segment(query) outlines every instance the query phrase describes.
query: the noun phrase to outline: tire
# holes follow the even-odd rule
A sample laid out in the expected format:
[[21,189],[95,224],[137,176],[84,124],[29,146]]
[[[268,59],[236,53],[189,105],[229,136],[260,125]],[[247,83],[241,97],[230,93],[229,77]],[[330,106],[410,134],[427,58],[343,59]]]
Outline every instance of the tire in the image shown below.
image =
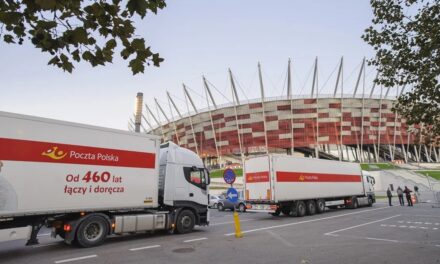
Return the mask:
[[296,215],[297,217],[301,217],[305,216],[306,212],[306,204],[302,201],[298,201],[296,204]]
[[81,222],[76,232],[76,238],[75,240],[77,245],[84,248],[97,246],[103,243],[107,236],[109,232],[109,224],[107,220],[100,216],[91,216]]
[[223,204],[219,203],[218,205],[217,203],[217,207],[218,211],[224,211],[225,209]]
[[240,203],[238,207],[238,211],[241,212],[245,212],[246,210],[246,206],[242,203]]
[[217,207],[217,203],[214,203],[212,207],[214,209],[218,208]]
[[373,199],[370,197],[368,197],[368,207],[372,207],[373,203]]
[[314,215],[316,212],[316,203],[312,200],[310,200],[306,202],[306,211],[307,215]]
[[316,213],[320,214],[321,213],[325,212],[325,201],[322,199],[318,199],[316,202]]
[[352,204],[351,205],[351,209],[357,209],[358,207],[358,202],[356,197],[354,195],[351,199]]
[[193,212],[189,210],[182,210],[178,216],[176,222],[176,232],[179,234],[185,234],[190,232],[194,230],[193,229],[195,224],[195,217]]

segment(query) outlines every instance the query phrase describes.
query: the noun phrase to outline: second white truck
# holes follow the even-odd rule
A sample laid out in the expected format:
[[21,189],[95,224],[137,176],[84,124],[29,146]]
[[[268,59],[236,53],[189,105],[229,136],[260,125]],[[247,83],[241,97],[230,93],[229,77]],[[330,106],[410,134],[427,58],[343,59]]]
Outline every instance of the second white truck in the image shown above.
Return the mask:
[[365,205],[370,206],[375,202],[374,188],[374,180],[371,176],[363,175],[359,164],[354,163],[276,155],[270,154],[246,159],[244,164],[245,176],[245,197],[247,205],[247,211],[266,212],[276,215],[282,214],[302,217],[307,214],[311,215],[324,212],[326,207],[335,208],[339,206],[354,208]]

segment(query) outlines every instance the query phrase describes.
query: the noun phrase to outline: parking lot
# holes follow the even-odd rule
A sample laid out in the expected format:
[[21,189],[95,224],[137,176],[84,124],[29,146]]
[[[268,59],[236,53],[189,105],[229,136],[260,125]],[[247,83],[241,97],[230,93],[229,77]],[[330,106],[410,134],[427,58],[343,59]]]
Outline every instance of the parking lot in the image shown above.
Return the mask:
[[412,208],[396,206],[389,207],[384,203],[377,203],[371,208],[362,208],[355,210],[341,209],[328,211],[323,214],[300,218],[280,216],[275,217],[262,213],[244,213],[240,215],[241,225],[244,237],[239,239],[235,238],[232,212],[211,211],[211,225],[207,227],[199,227],[196,232],[184,235],[173,235],[165,233],[147,234],[113,237],[100,247],[83,249],[65,245],[61,240],[54,240],[48,236],[48,230],[41,230],[40,245],[29,247],[24,247],[24,241],[19,241],[0,244],[0,255],[1,263],[178,263],[324,263],[436,263],[440,261],[440,209],[427,204],[418,204]]

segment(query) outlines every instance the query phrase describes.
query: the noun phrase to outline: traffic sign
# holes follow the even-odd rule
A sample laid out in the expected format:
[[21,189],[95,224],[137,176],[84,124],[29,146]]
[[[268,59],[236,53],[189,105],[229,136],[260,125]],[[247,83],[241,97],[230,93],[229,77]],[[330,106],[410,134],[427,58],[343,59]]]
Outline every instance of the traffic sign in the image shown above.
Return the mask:
[[236,179],[236,175],[234,171],[235,170],[233,170],[229,168],[227,169],[225,169],[223,175],[224,181],[228,184],[232,184],[234,183]]
[[226,196],[229,201],[233,203],[237,202],[238,200],[238,193],[236,189],[234,188],[229,188],[227,191],[227,192]]

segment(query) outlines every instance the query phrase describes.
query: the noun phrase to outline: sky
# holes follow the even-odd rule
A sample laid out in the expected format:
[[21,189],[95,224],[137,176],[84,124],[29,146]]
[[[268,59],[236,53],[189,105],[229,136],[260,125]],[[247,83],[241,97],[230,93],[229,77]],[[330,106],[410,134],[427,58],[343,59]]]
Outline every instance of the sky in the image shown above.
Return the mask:
[[[166,92],[170,92],[182,113],[187,111],[181,83],[188,87],[198,108],[207,107],[202,81],[202,74],[210,81],[217,104],[231,102],[231,90],[228,78],[228,67],[232,71],[239,87],[239,96],[242,100],[259,98],[260,94],[256,63],[261,63],[263,81],[266,97],[279,96],[286,93],[287,60],[292,59],[293,94],[298,95],[310,94],[312,80],[311,76],[314,60],[318,56],[318,84],[320,95],[333,93],[337,67],[341,57],[344,56],[344,90],[348,93],[353,91],[363,57],[372,58],[374,50],[361,39],[362,32],[371,24],[372,12],[368,0],[308,1],[279,0],[275,1],[251,0],[169,0],[165,9],[159,11],[158,15],[149,15],[142,20],[136,18],[135,25],[139,36],[144,37],[154,52],[158,52],[165,60],[159,68],[147,67],[144,74],[133,76],[127,62],[116,56],[112,64],[94,68],[83,62],[75,65],[76,69],[70,74],[47,64],[50,57],[27,44],[20,46],[0,42],[0,111],[19,113],[126,130],[129,118],[133,115],[136,92],[144,92],[144,102],[153,107],[155,97],[170,116]],[[366,68],[365,89],[369,91],[374,75],[374,69]]]

